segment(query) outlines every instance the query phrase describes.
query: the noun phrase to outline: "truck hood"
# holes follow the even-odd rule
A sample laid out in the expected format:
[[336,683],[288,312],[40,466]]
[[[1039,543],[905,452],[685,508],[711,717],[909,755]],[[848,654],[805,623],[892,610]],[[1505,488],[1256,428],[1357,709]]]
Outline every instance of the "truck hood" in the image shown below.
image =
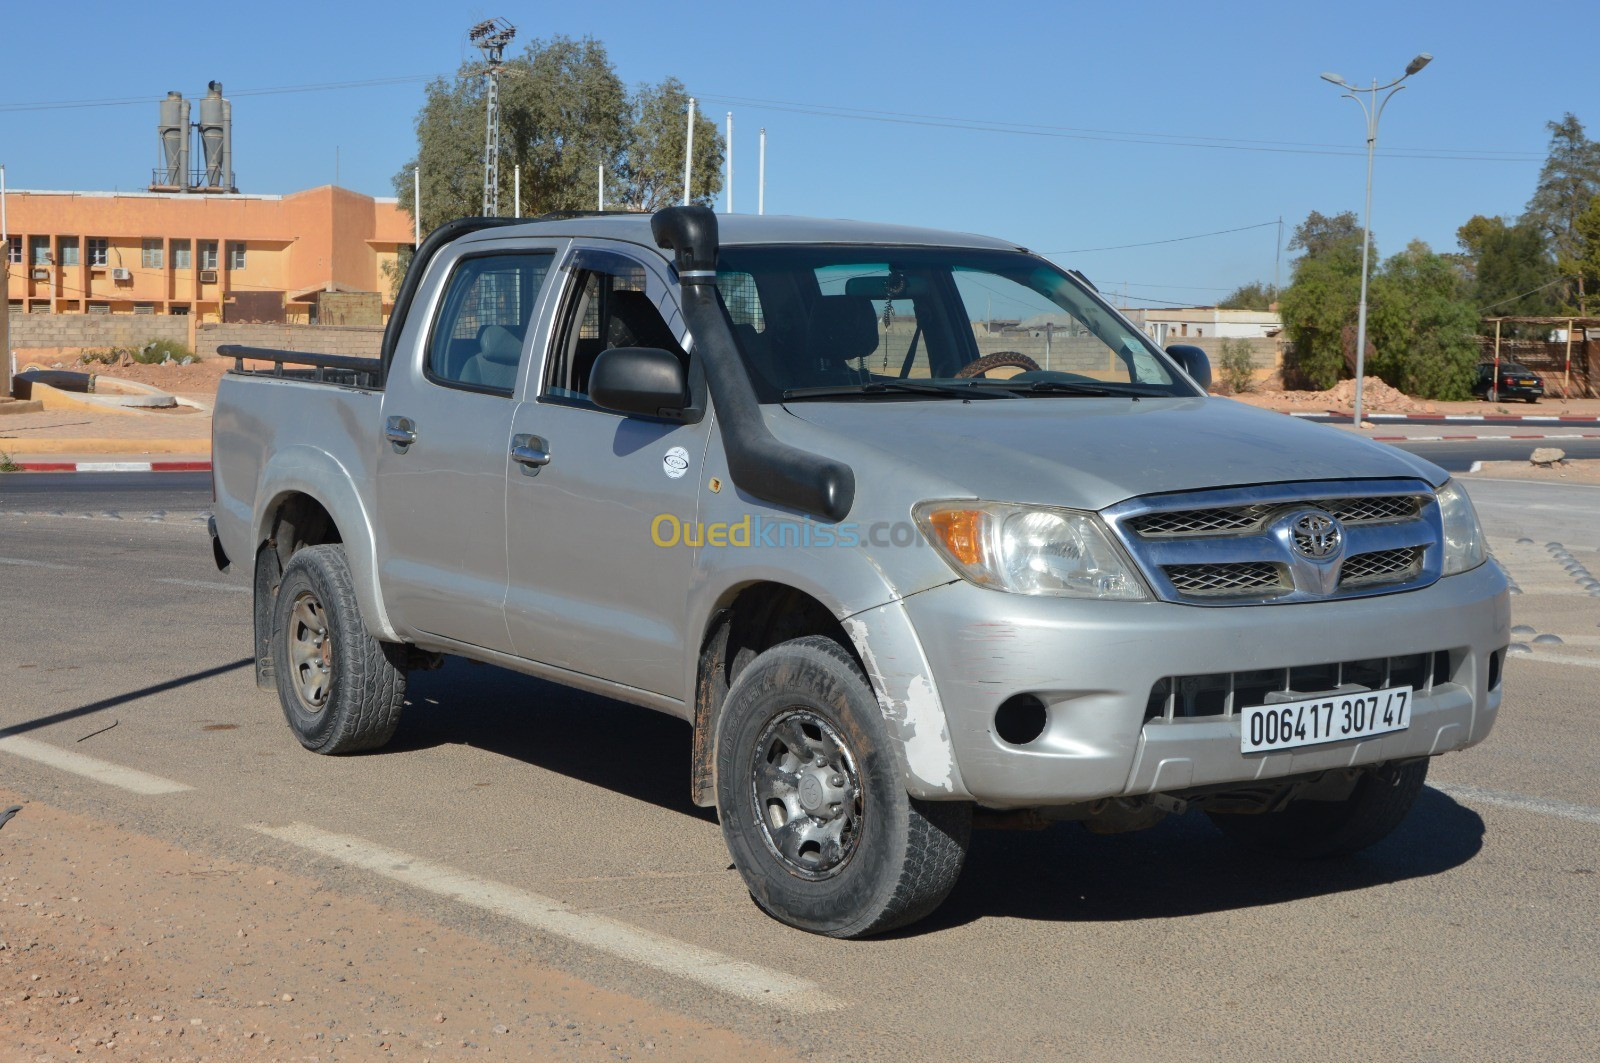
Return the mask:
[[[1448,474],[1428,461],[1344,431],[1218,398],[1102,398],[1052,396],[988,400],[797,402],[786,405],[786,412],[823,432],[799,431],[794,442],[817,449],[854,466],[859,492],[869,496],[898,486],[994,500],[1098,510],[1137,495],[1292,481],[1415,477],[1438,487]],[[768,417],[774,432],[783,438],[787,417]],[[862,446],[880,452],[877,456],[861,452]]]

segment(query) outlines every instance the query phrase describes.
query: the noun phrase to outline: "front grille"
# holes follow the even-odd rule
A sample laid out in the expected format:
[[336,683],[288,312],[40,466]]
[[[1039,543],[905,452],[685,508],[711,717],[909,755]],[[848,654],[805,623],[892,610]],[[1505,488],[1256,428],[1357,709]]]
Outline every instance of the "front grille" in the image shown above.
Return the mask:
[[[1208,607],[1234,607],[1253,604],[1285,604],[1396,593],[1426,587],[1441,577],[1440,512],[1428,485],[1412,478],[1383,480],[1295,482],[1145,496],[1119,503],[1102,512],[1161,600]],[[1332,517],[1320,546],[1335,546],[1326,561],[1297,549],[1297,521],[1307,514]]]
[[1165,566],[1164,570],[1175,589],[1182,594],[1194,596],[1220,596],[1241,595],[1258,596],[1278,588],[1289,589],[1279,566],[1264,562],[1248,562]]
[[1297,699],[1352,686],[1374,689],[1406,685],[1422,693],[1430,692],[1437,685],[1450,682],[1456,666],[1465,658],[1466,650],[1441,650],[1390,657],[1234,672],[1164,677],[1153,684],[1147,703],[1145,721],[1198,719],[1230,716],[1266,703],[1271,694],[1285,695]]
[[1341,571],[1340,586],[1360,586],[1403,581],[1412,578],[1420,568],[1423,552],[1422,548],[1404,548],[1359,554],[1345,559]]
[[[1273,516],[1296,504],[1250,505],[1164,511],[1146,514],[1131,519],[1127,525],[1141,538],[1176,538],[1256,531]],[[1416,519],[1424,500],[1421,496],[1400,495],[1396,496],[1352,497],[1305,501],[1302,505],[1324,509],[1348,526]]]

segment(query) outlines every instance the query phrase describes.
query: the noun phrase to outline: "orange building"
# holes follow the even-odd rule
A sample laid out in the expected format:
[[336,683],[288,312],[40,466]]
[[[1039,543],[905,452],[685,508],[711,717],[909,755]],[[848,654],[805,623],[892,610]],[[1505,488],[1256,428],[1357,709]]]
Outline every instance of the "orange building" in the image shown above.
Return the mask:
[[278,302],[272,293],[280,293],[286,320],[308,320],[320,292],[379,292],[385,314],[391,305],[393,285],[384,267],[413,242],[412,220],[393,199],[378,199],[331,185],[286,195],[9,191],[6,206],[10,244],[7,292],[10,313],[113,313],[191,315],[197,320],[220,320],[224,305],[249,306],[256,315]]

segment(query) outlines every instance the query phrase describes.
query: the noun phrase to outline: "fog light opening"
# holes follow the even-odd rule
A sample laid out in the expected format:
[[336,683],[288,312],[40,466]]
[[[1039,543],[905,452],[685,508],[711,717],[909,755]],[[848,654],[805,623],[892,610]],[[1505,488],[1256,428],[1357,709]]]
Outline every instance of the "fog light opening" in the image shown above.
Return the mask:
[[1048,721],[1047,709],[1039,698],[1031,694],[1019,694],[1008,699],[1000,705],[995,714],[994,721],[995,731],[1002,741],[1014,745],[1025,745],[1037,739],[1043,732]]

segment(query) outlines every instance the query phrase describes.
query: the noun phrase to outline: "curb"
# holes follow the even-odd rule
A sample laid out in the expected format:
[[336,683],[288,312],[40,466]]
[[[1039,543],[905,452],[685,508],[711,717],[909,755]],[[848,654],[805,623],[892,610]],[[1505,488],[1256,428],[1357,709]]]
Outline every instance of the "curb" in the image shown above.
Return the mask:
[[89,462],[22,462],[16,463],[22,472],[200,472],[212,472],[211,461],[152,461],[134,462],[112,461],[93,461]]
[[[1587,426],[1600,427],[1600,418],[1582,415],[1517,415],[1495,414],[1421,415],[1404,414],[1367,414],[1365,419],[1372,422],[1385,422],[1391,424],[1409,424],[1432,425],[1453,422],[1491,422],[1510,425],[1526,424],[1535,425],[1559,424],[1564,425],[1581,424]],[[1353,421],[1353,411],[1328,410],[1324,411],[1277,411],[1292,417],[1315,420],[1321,422],[1348,423]]]
[[1600,439],[1600,433],[1568,433],[1562,434],[1512,435],[1471,434],[1394,436],[1373,436],[1365,437],[1375,441],[1388,442],[1487,441],[1522,441]]

